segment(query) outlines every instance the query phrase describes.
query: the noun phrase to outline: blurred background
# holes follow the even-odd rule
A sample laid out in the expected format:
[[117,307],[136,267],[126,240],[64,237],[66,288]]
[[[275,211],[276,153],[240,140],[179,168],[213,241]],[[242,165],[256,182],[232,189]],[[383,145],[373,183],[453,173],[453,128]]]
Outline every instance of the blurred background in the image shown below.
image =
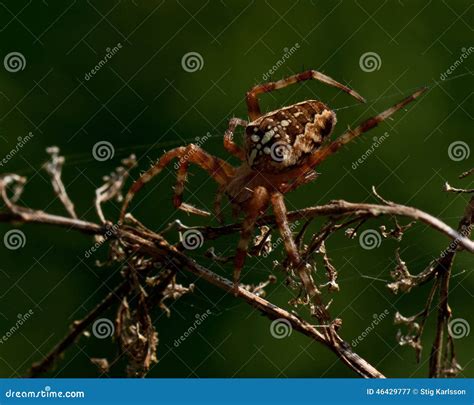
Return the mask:
[[[363,106],[347,95],[317,82],[307,82],[260,97],[265,112],[307,99],[321,99],[338,113],[335,135],[386,108],[425,85],[430,91],[391,119],[342,150],[318,168],[320,178],[285,197],[289,211],[342,198],[354,202],[376,202],[370,191],[372,184],[387,199],[419,208],[456,227],[468,200],[467,195],[442,192],[446,180],[454,186],[473,188],[472,176],[460,181],[456,176],[472,167],[472,1],[421,1],[259,1],[29,1],[7,0],[0,4],[0,155],[3,159],[0,172],[16,172],[29,178],[21,204],[63,215],[65,211],[53,193],[46,172],[40,168],[48,158],[44,148],[56,144],[67,159],[62,176],[80,219],[98,221],[92,206],[95,189],[102,184],[102,178],[120,164],[121,159],[135,152],[138,162],[133,179],[168,149],[207,137],[201,147],[237,165],[223,148],[223,134],[231,117],[247,118],[244,93],[255,84],[278,79],[312,67],[359,91],[369,102]],[[0,335],[7,333],[30,310],[32,315],[0,345],[0,376],[23,377],[32,362],[40,360],[67,332],[70,323],[86,315],[120,280],[119,267],[95,267],[95,261],[107,258],[106,244],[87,259],[84,254],[95,243],[89,236],[53,227],[0,223]],[[271,334],[271,322],[246,304],[184,273],[178,280],[184,284],[196,283],[195,292],[169,304],[172,316],[156,311],[153,316],[159,334],[158,363],[148,375],[152,377],[355,377],[329,350],[295,332],[280,339]],[[422,363],[416,364],[413,349],[398,346],[393,318],[397,310],[408,317],[422,310],[431,284],[402,295],[394,295],[385,287],[395,266],[394,253],[398,246],[412,274],[422,271],[449,243],[446,237],[418,223],[409,230],[401,243],[383,238],[377,248],[369,249],[341,234],[331,238],[326,246],[339,274],[340,292],[333,294],[332,315],[343,319],[342,336],[350,343],[371,325],[375,315],[389,313],[354,349],[389,377],[427,377],[427,361],[434,335],[436,313],[430,314],[424,335]],[[174,211],[171,202],[174,171],[171,165],[131,206],[135,216],[157,232],[177,217],[187,225],[207,224],[208,220]],[[116,358],[117,349],[110,339],[99,339],[82,337],[48,375],[62,377],[93,377],[99,374],[90,357]],[[461,252],[454,263],[450,302],[454,317],[473,324],[473,257]],[[274,273],[279,281],[267,289],[269,300],[288,309],[291,293],[283,283],[283,275],[272,267],[272,261],[282,257],[281,245],[267,258],[248,259],[242,281],[256,284]],[[217,187],[204,172],[192,166],[184,200],[210,210]],[[191,254],[197,261],[230,278],[233,267],[209,261],[203,254],[209,246],[224,255],[233,253],[237,240],[235,235],[208,243]],[[474,377],[472,334],[456,340],[458,360],[464,369],[460,376]],[[5,234],[18,229],[24,235],[23,246],[15,250],[5,244]],[[174,343],[207,310],[211,313],[183,342]],[[387,217],[367,222],[362,229],[379,231],[380,225],[394,226]],[[119,203],[108,202],[105,215],[113,221],[117,218]],[[124,361],[118,361],[108,375],[124,376]],[[362,156],[384,133],[388,134],[372,154]],[[105,142],[108,149],[104,158],[92,152]],[[319,219],[311,227],[314,232],[323,224]],[[170,240],[177,239],[177,231],[169,233]],[[103,315],[114,320],[113,310]]]

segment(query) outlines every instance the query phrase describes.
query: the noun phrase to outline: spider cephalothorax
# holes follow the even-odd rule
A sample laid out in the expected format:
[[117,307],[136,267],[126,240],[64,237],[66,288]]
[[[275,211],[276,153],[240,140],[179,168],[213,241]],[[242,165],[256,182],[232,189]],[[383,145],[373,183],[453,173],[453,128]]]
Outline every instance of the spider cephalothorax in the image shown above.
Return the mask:
[[[234,263],[234,281],[237,285],[246,256],[257,218],[271,205],[288,256],[303,284],[309,297],[317,301],[318,297],[308,268],[301,258],[292,236],[287,218],[283,195],[316,178],[314,168],[354,138],[371,129],[422,94],[426,89],[421,89],[383,112],[368,119],[354,129],[349,129],[331,143],[327,141],[336,123],[336,114],[321,101],[309,100],[261,115],[258,99],[259,94],[279,89],[304,80],[314,79],[338,88],[361,101],[365,101],[359,94],[320,72],[310,70],[278,81],[255,86],[247,94],[247,103],[250,122],[235,118],[230,119],[229,127],[224,136],[224,147],[243,163],[236,169],[224,160],[210,155],[198,146],[192,144],[173,149],[164,154],[155,165],[141,176],[132,186],[125,197],[121,213],[122,220],[133,197],[140,189],[174,159],[178,159],[177,180],[173,200],[176,207],[188,212],[201,215],[211,214],[182,202],[182,196],[190,162],[196,164],[209,173],[219,186],[215,201],[216,218],[221,219],[221,202],[223,195],[227,195],[236,212],[242,212],[244,216]],[[245,127],[245,138],[243,147],[236,144],[232,138],[237,125]]]

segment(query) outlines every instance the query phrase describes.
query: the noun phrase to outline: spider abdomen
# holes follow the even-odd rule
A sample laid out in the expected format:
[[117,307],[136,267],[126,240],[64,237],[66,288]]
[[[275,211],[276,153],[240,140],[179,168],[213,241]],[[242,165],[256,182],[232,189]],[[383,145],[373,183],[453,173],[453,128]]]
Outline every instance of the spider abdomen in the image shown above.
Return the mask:
[[326,137],[330,135],[336,122],[336,114],[320,101],[310,100],[299,103],[268,113],[247,125],[245,145],[248,165],[252,168],[264,172],[280,172],[301,164],[310,153],[320,147]]

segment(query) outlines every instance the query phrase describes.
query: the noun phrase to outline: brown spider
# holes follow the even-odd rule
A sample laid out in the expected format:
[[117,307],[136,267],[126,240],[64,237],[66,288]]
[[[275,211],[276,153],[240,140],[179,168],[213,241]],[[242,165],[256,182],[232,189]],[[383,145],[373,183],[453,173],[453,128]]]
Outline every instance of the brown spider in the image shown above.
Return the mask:
[[[125,197],[121,213],[122,220],[132,199],[137,192],[175,158],[180,161],[173,199],[174,206],[188,212],[203,215],[210,214],[181,201],[190,161],[206,171],[219,185],[214,207],[217,218],[221,218],[221,201],[224,194],[228,197],[236,213],[244,212],[244,217],[234,263],[234,282],[237,287],[257,218],[264,213],[271,203],[288,257],[299,275],[309,296],[313,298],[316,294],[309,269],[302,261],[289,227],[283,195],[316,178],[315,167],[354,138],[371,129],[422,94],[426,89],[421,89],[383,112],[365,121],[353,130],[349,129],[333,142],[326,142],[336,123],[336,114],[322,102],[315,100],[308,100],[261,115],[258,99],[259,94],[279,89],[304,80],[315,79],[340,89],[361,101],[366,102],[359,94],[320,72],[309,70],[278,81],[257,85],[247,93],[246,98],[251,123],[233,117],[224,136],[224,147],[233,155],[243,162],[237,169],[225,161],[209,154],[194,144],[175,148],[167,152],[132,185]],[[245,139],[243,148],[233,142],[234,129],[239,125],[245,127]]]

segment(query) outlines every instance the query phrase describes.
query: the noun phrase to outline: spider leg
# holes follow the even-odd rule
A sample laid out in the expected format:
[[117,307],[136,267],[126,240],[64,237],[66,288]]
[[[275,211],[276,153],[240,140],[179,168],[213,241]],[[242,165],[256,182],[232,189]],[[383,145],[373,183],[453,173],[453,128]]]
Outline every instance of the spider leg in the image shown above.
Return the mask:
[[230,178],[234,175],[235,169],[225,161],[209,154],[194,144],[191,144],[185,147],[178,147],[167,152],[148,170],[137,179],[132,185],[125,196],[121,210],[120,219],[122,221],[130,203],[136,194],[142,189],[144,185],[150,181],[157,175],[174,159],[179,159],[180,163],[178,170],[178,183],[177,181],[178,196],[175,196],[175,201],[179,202],[180,200],[186,176],[187,164],[192,163],[196,164],[209,173],[210,176],[220,185],[224,185],[228,183]]
[[288,223],[286,205],[285,207],[283,194],[276,192],[271,195],[271,201],[273,208],[277,225],[283,241],[285,249],[291,262],[299,277],[313,305],[312,311],[320,321],[329,321],[330,317],[328,312],[321,300],[321,294],[318,290],[311,276],[310,269],[302,260],[297,247],[293,238],[291,230]]
[[280,191],[283,193],[287,193],[292,191],[304,184],[307,184],[317,179],[318,175],[319,175],[316,171],[312,170],[308,170],[305,174],[287,183]]
[[229,120],[229,125],[224,135],[224,146],[230,153],[236,157],[241,160],[245,160],[246,156],[244,150],[233,141],[233,135],[236,127],[241,126],[246,127],[248,123],[247,121],[237,118],[233,118]]
[[189,213],[202,216],[210,216],[211,214],[207,211],[198,208],[186,203],[183,203],[182,198],[184,191],[187,178],[187,174],[189,167],[189,161],[184,161],[178,165],[177,174],[177,180],[174,189],[173,199],[172,199],[174,207],[183,211]]
[[302,181],[303,178],[308,171],[314,168],[355,138],[377,126],[381,122],[385,120],[414,100],[424,93],[428,88],[422,88],[386,110],[379,114],[366,120],[354,129],[349,129],[335,140],[332,142],[316,150],[307,160],[304,165],[303,165],[295,171],[297,178],[295,181]]
[[260,117],[261,116],[261,112],[258,100],[258,95],[262,93],[274,91],[302,81],[314,79],[340,89],[349,94],[361,102],[365,102],[365,99],[356,92],[348,87],[338,82],[326,75],[314,70],[309,70],[274,82],[270,82],[254,86],[247,94],[246,98],[249,116],[252,121]]
[[224,194],[225,187],[223,186],[219,186],[218,190],[215,197],[214,204],[214,212],[219,223],[223,225],[224,221],[222,211],[222,201]]
[[245,262],[248,250],[248,248],[257,217],[265,210],[269,202],[269,194],[265,187],[260,186],[254,189],[254,195],[248,203],[245,210],[247,214],[243,222],[240,234],[240,238],[236,252],[234,263],[234,271],[233,278],[235,286],[237,286],[240,278],[241,271]]

